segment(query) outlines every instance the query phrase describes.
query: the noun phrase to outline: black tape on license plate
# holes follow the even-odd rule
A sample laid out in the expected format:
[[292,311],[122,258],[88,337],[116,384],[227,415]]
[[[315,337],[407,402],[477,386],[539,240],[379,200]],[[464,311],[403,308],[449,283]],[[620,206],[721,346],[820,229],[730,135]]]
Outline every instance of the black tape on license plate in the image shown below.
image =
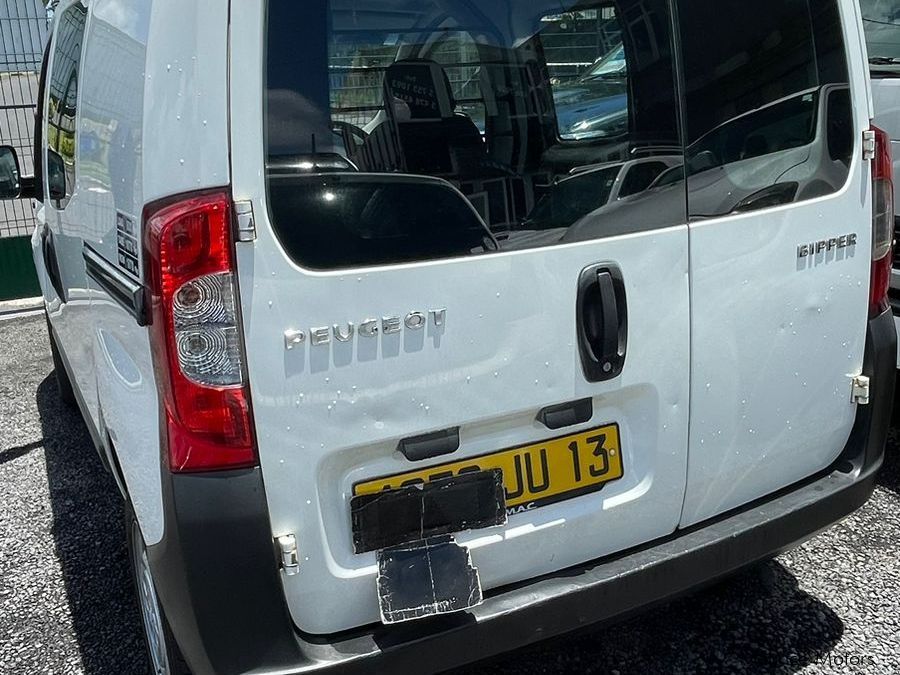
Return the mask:
[[507,517],[502,471],[497,469],[462,474],[402,488],[354,496],[350,501],[354,549],[358,554],[451,533],[505,524]]

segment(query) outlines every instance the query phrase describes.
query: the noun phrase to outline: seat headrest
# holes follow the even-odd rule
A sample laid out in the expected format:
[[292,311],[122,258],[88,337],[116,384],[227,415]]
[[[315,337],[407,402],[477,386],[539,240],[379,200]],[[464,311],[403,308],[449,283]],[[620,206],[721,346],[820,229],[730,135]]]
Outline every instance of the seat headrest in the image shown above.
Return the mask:
[[395,62],[388,67],[385,73],[385,93],[388,100],[392,98],[403,102],[408,106],[411,119],[415,120],[430,119],[444,119],[453,117],[455,104],[453,98],[449,80],[445,71],[438,63],[430,60],[409,59]]

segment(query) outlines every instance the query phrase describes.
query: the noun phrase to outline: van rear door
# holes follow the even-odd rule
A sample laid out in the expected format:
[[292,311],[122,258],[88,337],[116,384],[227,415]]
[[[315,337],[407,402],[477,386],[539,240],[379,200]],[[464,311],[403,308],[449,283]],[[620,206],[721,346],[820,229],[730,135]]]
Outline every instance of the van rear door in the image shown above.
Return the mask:
[[[273,535],[296,535],[299,573],[282,577],[288,607],[300,630],[326,634],[379,620],[374,552],[356,553],[349,509],[352,495],[456,472],[471,466],[502,468],[509,516],[504,526],[461,533],[487,590],[590,560],[669,534],[678,524],[687,467],[689,367],[688,230],[682,182],[638,218],[607,200],[624,162],[640,157],[662,156],[666,165],[682,163],[668,5],[664,0],[586,4],[563,15],[558,2],[432,0],[376,2],[269,0],[267,11],[252,3],[233,3],[231,57],[231,137],[234,198],[245,240],[237,244],[238,275],[252,404]],[[579,77],[592,63],[624,45],[626,68],[592,80]],[[563,181],[572,168],[611,163],[606,169]],[[428,446],[423,458],[407,449]]]
[[833,464],[847,441],[857,410],[851,399],[851,376],[861,373],[866,329],[872,219],[869,162],[863,161],[860,143],[868,124],[865,65],[846,55],[861,53],[852,2],[775,0],[753,3],[728,0],[710,14],[702,3],[678,2],[685,79],[692,308],[691,427],[687,490],[681,526],[689,526],[803,479]]

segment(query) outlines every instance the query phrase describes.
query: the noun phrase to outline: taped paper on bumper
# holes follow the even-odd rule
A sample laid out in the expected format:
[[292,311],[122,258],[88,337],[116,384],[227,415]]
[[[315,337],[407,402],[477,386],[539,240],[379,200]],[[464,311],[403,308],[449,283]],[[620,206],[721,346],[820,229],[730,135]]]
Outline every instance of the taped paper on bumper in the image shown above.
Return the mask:
[[482,589],[477,569],[473,566],[469,549],[457,544],[450,536],[422,540],[377,551],[378,574],[377,586],[381,619],[386,624],[408,621],[434,615],[464,610],[479,605],[483,600]]

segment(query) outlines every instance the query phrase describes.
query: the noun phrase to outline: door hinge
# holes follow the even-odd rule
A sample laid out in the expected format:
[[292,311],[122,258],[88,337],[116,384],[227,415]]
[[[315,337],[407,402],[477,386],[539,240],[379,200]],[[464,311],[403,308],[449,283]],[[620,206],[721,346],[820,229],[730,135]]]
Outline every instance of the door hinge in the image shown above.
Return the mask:
[[236,201],[234,205],[236,220],[236,241],[241,242],[250,242],[256,240],[256,229],[252,203],[247,199],[242,201]]
[[870,387],[870,380],[868,376],[858,375],[852,377],[851,381],[852,385],[851,394],[851,402],[856,404],[865,405],[869,403]]
[[289,534],[276,537],[275,541],[279,556],[281,567],[286,575],[296,575],[299,571],[299,559],[296,539],[293,534]]
[[871,129],[863,131],[863,160],[870,160],[874,159],[876,150],[876,136],[874,130]]

